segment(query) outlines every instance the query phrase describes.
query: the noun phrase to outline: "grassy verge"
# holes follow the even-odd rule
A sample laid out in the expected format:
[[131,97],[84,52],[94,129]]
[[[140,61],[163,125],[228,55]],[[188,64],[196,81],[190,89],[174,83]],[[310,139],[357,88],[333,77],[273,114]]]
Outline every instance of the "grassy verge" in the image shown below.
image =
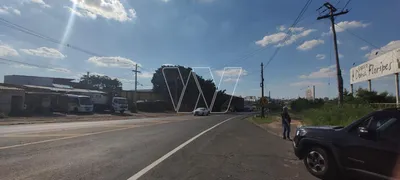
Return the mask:
[[271,115],[263,118],[259,117],[250,117],[249,120],[257,124],[261,124],[272,123],[272,122],[280,120],[278,116],[274,115]]
[[319,108],[306,110],[299,113],[302,118],[303,116],[304,123],[307,125],[338,125],[343,126],[347,125],[356,120],[366,115],[375,110],[376,109],[368,105],[350,104],[346,104],[341,107],[332,104],[328,104]]

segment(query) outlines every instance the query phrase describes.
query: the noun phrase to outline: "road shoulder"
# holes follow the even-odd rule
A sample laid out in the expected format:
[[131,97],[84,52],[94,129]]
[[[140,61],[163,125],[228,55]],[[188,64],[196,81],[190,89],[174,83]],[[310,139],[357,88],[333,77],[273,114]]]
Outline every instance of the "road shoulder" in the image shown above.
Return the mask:
[[301,161],[297,160],[292,150],[290,141],[285,141],[278,137],[274,136],[255,126],[245,119],[234,119],[214,129],[200,137],[167,159],[144,175],[142,179],[219,179],[302,179],[311,180],[315,178],[308,174]]

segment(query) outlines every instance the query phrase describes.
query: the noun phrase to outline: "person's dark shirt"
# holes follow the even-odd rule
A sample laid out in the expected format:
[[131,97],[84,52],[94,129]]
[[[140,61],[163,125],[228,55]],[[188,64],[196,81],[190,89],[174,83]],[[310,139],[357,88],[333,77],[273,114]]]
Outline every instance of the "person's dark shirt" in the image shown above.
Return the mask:
[[[289,123],[290,125],[291,121],[291,118],[288,112],[282,112],[281,116],[282,118],[282,123],[286,123],[284,124]],[[286,118],[286,122],[285,120]]]

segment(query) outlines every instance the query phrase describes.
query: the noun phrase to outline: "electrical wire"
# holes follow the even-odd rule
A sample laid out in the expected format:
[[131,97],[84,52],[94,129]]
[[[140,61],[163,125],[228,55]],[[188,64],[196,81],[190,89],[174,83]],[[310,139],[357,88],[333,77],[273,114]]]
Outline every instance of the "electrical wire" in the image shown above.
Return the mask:
[[352,0],[348,0],[344,7],[341,9],[344,10],[346,8],[351,1]]
[[[293,33],[290,29],[294,27],[297,25],[300,19],[306,11],[311,3],[312,3],[312,0],[308,0],[307,2],[295,20],[291,27],[291,28],[289,28],[288,32],[285,37],[283,41],[283,43],[287,43],[285,42],[290,38]],[[277,47],[272,55],[269,59],[265,66],[264,65],[264,69],[270,64],[280,50],[282,46],[278,46],[280,47]],[[289,34],[290,32],[290,36]]]
[[57,44],[73,49],[90,55],[95,56],[101,57],[102,56],[97,53],[92,52],[71,44],[66,43],[62,43],[61,41],[44,35],[27,28],[14,23],[9,21],[5,19],[0,17],[0,23],[9,28],[11,28],[18,31],[34,36],[50,42]]
[[381,49],[377,46],[376,46],[370,42],[363,38],[359,36],[347,29],[346,29],[339,25],[335,23],[335,25],[341,28],[348,33],[356,37],[366,43],[378,49]]
[[24,62],[20,61],[12,60],[0,57],[0,61],[12,62],[13,63],[25,65],[34,67],[39,68],[47,69],[51,70],[55,70],[57,71],[60,69],[50,67],[48,66],[40,65],[29,63]]

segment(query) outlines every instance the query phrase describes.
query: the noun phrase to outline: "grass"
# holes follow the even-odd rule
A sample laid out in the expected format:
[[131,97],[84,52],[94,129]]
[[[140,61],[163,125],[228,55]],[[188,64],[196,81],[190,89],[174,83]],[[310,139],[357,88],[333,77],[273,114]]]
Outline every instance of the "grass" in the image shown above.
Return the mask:
[[300,113],[303,118],[305,124],[310,125],[334,125],[345,126],[375,110],[376,109],[368,105],[366,105],[344,104],[341,108],[336,105],[332,105],[328,104],[323,106],[319,108],[306,110]]
[[271,123],[275,121],[278,121],[279,119],[279,117],[275,115],[270,115],[268,116],[263,118],[259,117],[251,117],[250,120],[251,121],[257,124],[262,124]]

